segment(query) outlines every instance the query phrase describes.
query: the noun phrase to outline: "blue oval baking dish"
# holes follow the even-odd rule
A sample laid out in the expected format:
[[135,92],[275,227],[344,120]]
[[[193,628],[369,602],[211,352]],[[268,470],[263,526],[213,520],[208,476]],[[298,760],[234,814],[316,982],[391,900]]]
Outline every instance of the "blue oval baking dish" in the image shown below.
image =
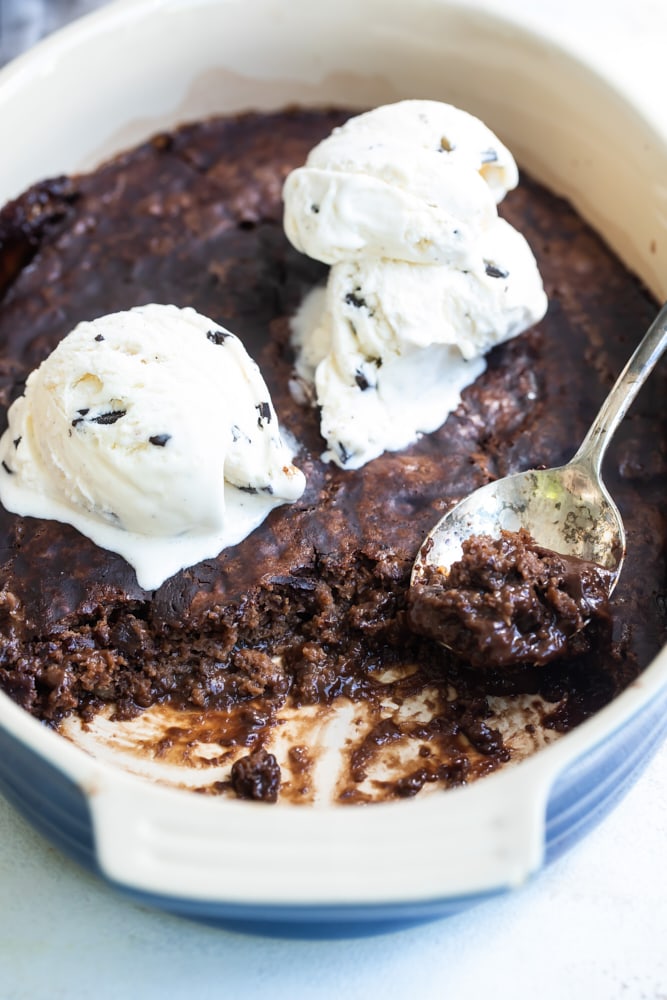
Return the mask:
[[[611,71],[562,50],[537,33],[471,7],[437,0],[340,1],[335,10],[305,1],[119,0],[53,36],[0,73],[0,129],[23,140],[3,166],[0,203],[42,177],[85,168],[161,129],[215,112],[299,103],[367,106],[414,95],[453,98],[494,126],[533,175],[568,198],[660,299],[667,291],[666,215],[656,211],[667,163],[667,130],[615,86]],[[667,729],[667,653],[662,652],[631,687],[579,727],[533,755],[474,784],[437,795],[358,808],[274,806],[200,796],[130,773],[107,755],[98,757],[43,726],[0,694],[0,790],[52,843],[134,900],[214,924],[289,936],[337,936],[375,933],[445,916],[522,884],[581,837],[612,808],[650,758]],[[624,158],[605,156],[619,130],[626,138]],[[394,863],[404,844],[418,844],[408,868]],[[522,99],[528,88],[540,101],[538,117]],[[80,88],[89,66],[96,66],[96,87]]]

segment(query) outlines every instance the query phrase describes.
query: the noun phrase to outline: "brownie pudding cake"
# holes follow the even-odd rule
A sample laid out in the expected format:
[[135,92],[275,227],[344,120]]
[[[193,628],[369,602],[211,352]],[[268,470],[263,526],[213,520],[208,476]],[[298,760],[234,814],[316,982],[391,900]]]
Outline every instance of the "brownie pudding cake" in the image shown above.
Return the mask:
[[[0,688],[35,717],[62,729],[70,719],[126,721],[163,709],[170,725],[144,752],[180,763],[196,739],[216,742],[225,777],[212,783],[202,769],[199,790],[259,799],[309,801],[316,751],[306,732],[275,754],[271,747],[287,710],[314,725],[336,706],[349,706],[353,732],[343,745],[338,801],[366,801],[468,782],[512,759],[515,748],[503,731],[502,714],[514,699],[532,699],[536,715],[527,732],[563,732],[600,708],[636,677],[665,641],[665,496],[664,374],[656,371],[610,448],[606,480],[624,518],[628,539],[627,562],[608,609],[568,649],[545,664],[522,661],[487,669],[410,627],[408,593],[412,564],[426,534],[454,502],[492,479],[527,468],[560,465],[570,458],[635,342],[656,313],[653,300],[568,205],[526,177],[502,200],[494,244],[479,274],[467,256],[470,235],[444,211],[441,233],[403,230],[409,253],[392,248],[402,209],[384,199],[387,164],[348,162],[326,139],[350,111],[294,109],[209,119],[157,136],[85,175],[55,178],[33,186],[0,212],[0,397],[4,412],[14,403],[0,474],[11,487],[30,478],[19,464],[27,447],[51,468],[49,482],[71,476],[43,433],[59,421],[58,456],[88,441],[113,441],[114,453],[125,450],[130,404],[114,390],[103,406],[97,389],[113,372],[117,325],[95,326],[120,313],[133,328],[160,315],[149,353],[166,357],[172,374],[142,404],[142,452],[133,457],[140,479],[121,489],[105,458],[94,491],[76,481],[85,514],[80,522],[43,506],[1,511]],[[83,339],[70,353],[81,374],[64,418],[40,409],[36,371],[48,356],[58,367],[72,330]],[[178,539],[178,554],[154,574],[155,560],[118,541],[143,502],[135,498],[136,486],[154,504],[128,531]],[[470,190],[488,186],[496,203],[512,185],[512,160],[499,142],[485,149]],[[253,508],[246,528],[223,539],[214,506],[231,484]],[[353,233],[329,195],[334,185],[355,205],[359,172],[372,181],[361,202],[381,207]],[[515,301],[502,249],[526,263],[523,236],[536,258],[550,305],[544,316],[536,269]],[[451,307],[463,286],[486,298],[480,313],[462,320],[470,334],[463,347],[451,334]],[[211,524],[207,546],[184,557],[179,547],[191,530],[190,516]],[[475,228],[477,204],[463,182],[456,196],[466,224]],[[187,365],[200,350],[214,388],[205,393]],[[436,377],[449,365],[460,372],[445,400]],[[238,376],[218,375],[219,357],[234,348]],[[197,328],[198,346],[182,350],[187,328]],[[105,523],[104,536],[87,531],[90,515]],[[443,139],[440,157],[456,156],[455,144]],[[225,484],[216,471],[219,452],[225,454]],[[455,257],[455,278],[441,271]],[[369,783],[380,757],[387,767]],[[178,453],[166,473],[158,463]],[[413,163],[404,174],[422,183]],[[378,218],[392,222],[378,237]],[[419,713],[404,711],[421,698]]]

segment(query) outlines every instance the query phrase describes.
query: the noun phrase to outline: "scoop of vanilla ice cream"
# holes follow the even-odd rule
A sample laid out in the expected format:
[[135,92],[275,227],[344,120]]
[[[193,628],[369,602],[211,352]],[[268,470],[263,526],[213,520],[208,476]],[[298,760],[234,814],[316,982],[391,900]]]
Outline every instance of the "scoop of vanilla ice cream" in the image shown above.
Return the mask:
[[459,403],[461,391],[485,369],[484,354],[495,345],[525,330],[545,314],[547,302],[534,256],[523,236],[497,215],[496,203],[518,182],[518,171],[510,152],[482,122],[457,108],[431,101],[405,101],[362,114],[336,130],[310,153],[305,167],[296,170],[285,180],[285,230],[296,247],[332,266],[325,291],[315,290],[304,302],[293,322],[298,393],[320,407],[322,434],[328,444],[322,458],[356,469],[384,451],[405,448],[422,433],[435,431]]
[[439,343],[455,345],[466,360],[485,353],[493,346],[515,335],[546,310],[546,298],[534,256],[525,238],[503,219],[497,218],[478,246],[479,252],[476,269],[461,270],[439,265],[419,267],[399,260],[354,260],[332,266],[324,294],[302,305],[295,340],[298,350],[297,371],[306,378],[312,378],[318,364],[330,353],[340,371],[355,372],[359,359],[352,360],[350,352],[356,344],[367,359],[383,362],[391,355],[399,356],[407,345],[423,348]]
[[283,188],[285,233],[296,248],[327,264],[370,256],[425,263],[441,263],[467,267],[471,241],[496,218],[495,204],[519,182],[516,164],[510,152],[480,120],[457,108],[440,102],[410,100],[378,108],[350,119],[311,151],[304,166],[291,172]]
[[[382,160],[382,167],[392,159],[391,147],[384,147],[381,152],[370,151],[364,163],[366,170],[355,173],[309,167],[299,168],[288,176],[284,188],[285,208],[284,224],[287,236],[297,249],[327,264],[368,257],[401,259],[419,263],[455,263],[463,268],[470,263],[469,249],[472,239],[495,217],[495,204],[488,188],[478,174],[465,172],[454,164],[441,166],[435,174],[430,163],[436,156],[421,152],[411,155],[403,154],[401,176],[393,182],[371,172],[371,160]],[[414,188],[428,186],[423,181],[430,176],[433,183],[433,203],[428,203]]]
[[[518,183],[518,168],[510,151],[480,119],[454,105],[432,100],[410,99],[379,107],[353,117],[336,129],[310,152],[306,165],[319,166],[334,166],[338,169],[353,169],[361,150],[369,150],[385,144],[402,150],[435,152],[441,165],[455,163],[469,172],[479,173],[494,194],[495,201],[499,203]],[[346,162],[345,155],[352,157]]]
[[[427,347],[419,345],[420,335],[411,341],[401,339],[394,324],[399,317],[382,308],[374,316],[371,295],[362,299],[364,264],[337,264],[332,270],[332,280],[326,291],[316,290],[295,321],[295,343],[303,334],[310,350],[300,356],[297,373],[307,385],[312,383],[320,413],[320,430],[328,446],[321,457],[348,469],[357,469],[386,450],[399,450],[411,444],[418,433],[435,431],[459,403],[461,391],[484,370],[485,364],[481,356],[466,360],[457,346],[435,339]],[[328,309],[326,302],[334,288],[347,287],[352,268],[356,292],[343,309]],[[321,308],[316,338],[308,336],[309,328],[303,324],[303,316],[317,304]],[[412,265],[393,261],[390,270],[396,272]],[[411,282],[411,290],[417,294],[424,282]],[[436,338],[435,324],[431,324],[432,335]]]
[[476,271],[462,271],[442,266],[417,267],[401,261],[353,261],[332,266],[326,290],[313,292],[314,300],[305,303],[294,325],[298,376],[314,386],[321,417],[321,430],[329,445],[323,457],[355,469],[386,450],[397,450],[410,444],[420,434],[436,430],[460,401],[460,392],[485,370],[484,353],[524,329],[546,309],[546,300],[533,255],[523,236],[499,218],[484,239],[484,256]]
[[194,310],[167,305],[148,305],[79,324],[28,378],[25,392],[8,411],[8,428],[0,441],[0,497],[5,507],[17,513],[59,520],[73,525],[103,547],[122,554],[136,569],[139,584],[151,590],[176,571],[243,539],[276,505],[298,499],[306,483],[282,440],[276,415],[264,379],[237,337]]

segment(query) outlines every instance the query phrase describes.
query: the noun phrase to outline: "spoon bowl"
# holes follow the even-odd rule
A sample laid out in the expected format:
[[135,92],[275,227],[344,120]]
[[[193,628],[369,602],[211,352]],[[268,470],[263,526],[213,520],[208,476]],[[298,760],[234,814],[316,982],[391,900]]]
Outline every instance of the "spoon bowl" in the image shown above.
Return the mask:
[[620,514],[604,486],[584,464],[572,462],[558,468],[522,472],[485,485],[457,504],[438,523],[428,536],[421,548],[413,569],[414,583],[427,565],[436,565],[443,574],[461,558],[463,541],[470,536],[485,535],[496,538],[504,531],[517,532],[523,527],[542,548],[596,563],[611,571],[610,592],[616,584],[625,556],[625,532]]
[[452,565],[461,558],[463,542],[469,537],[483,535],[496,539],[504,531],[517,532],[523,528],[539,546],[557,553],[593,562],[609,570],[609,593],[616,585],[624,560],[626,544],[622,519],[601,478],[601,463],[610,440],[632,402],[667,346],[667,305],[664,305],[623,370],[601,408],[580,448],[570,462],[557,468],[521,472],[487,484],[459,502],[435,525],[421,546],[413,567],[411,584],[419,583],[429,567],[435,567],[446,577]]

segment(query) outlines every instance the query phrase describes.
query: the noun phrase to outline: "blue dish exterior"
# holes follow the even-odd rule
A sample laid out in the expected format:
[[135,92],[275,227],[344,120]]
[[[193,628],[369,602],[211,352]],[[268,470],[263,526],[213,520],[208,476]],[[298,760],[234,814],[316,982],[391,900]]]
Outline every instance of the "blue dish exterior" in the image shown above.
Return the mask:
[[[125,886],[109,883],[134,902],[223,928],[271,936],[319,939],[365,936],[399,930],[404,927],[450,916],[491,897],[496,893],[380,905],[266,906],[182,899],[137,891]],[[636,780],[667,733],[667,687],[662,688],[660,695],[603,741],[569,766],[554,784],[547,806],[546,864],[560,856],[592,829],[615,805]],[[104,879],[96,858],[91,818],[85,795],[69,778],[30,748],[0,729],[0,791],[40,833],[77,863]]]

